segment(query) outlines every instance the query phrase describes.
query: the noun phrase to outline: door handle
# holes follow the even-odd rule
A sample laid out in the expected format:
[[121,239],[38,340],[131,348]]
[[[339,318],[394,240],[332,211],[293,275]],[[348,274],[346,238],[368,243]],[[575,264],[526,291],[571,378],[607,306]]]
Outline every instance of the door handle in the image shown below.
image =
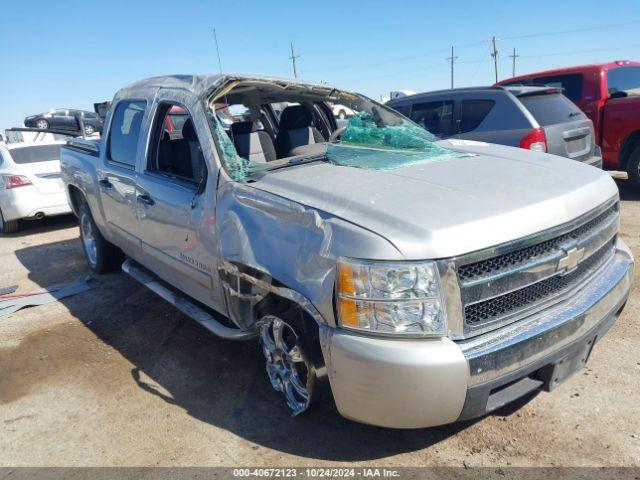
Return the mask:
[[154,200],[147,194],[141,194],[136,197],[139,202],[149,206],[154,205]]
[[113,186],[109,180],[107,179],[100,179],[98,182],[100,186],[107,188],[111,188]]

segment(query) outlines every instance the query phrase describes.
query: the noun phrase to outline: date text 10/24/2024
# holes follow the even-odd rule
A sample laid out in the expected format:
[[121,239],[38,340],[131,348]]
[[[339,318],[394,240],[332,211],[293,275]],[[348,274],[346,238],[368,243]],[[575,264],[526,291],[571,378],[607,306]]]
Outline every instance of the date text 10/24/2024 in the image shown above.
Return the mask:
[[245,468],[233,470],[233,477],[240,478],[256,477],[293,478],[299,477],[304,478],[395,478],[401,475],[398,470],[382,468],[279,468],[257,468],[253,469]]

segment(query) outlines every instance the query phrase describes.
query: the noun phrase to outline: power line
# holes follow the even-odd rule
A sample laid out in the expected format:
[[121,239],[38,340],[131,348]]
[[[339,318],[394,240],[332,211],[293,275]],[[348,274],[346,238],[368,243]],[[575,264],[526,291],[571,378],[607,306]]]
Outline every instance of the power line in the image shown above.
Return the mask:
[[634,20],[632,21],[615,24],[604,25],[575,29],[551,32],[537,33],[528,34],[513,36],[504,36],[501,38],[510,40],[517,39],[534,38],[548,36],[562,35],[566,34],[586,32],[605,29],[616,28],[633,25],[640,24],[640,20]]
[[[432,55],[450,51],[448,48],[438,48],[415,55],[391,58],[384,60],[376,60],[375,62],[359,63],[337,66],[308,71],[304,70],[308,73],[314,73],[332,71],[340,71],[365,68],[373,65],[378,66],[420,59]],[[500,36],[500,40],[510,40],[532,38],[560,35],[623,27],[633,25],[640,24],[640,20],[627,21],[629,22],[596,26],[583,28],[549,32],[536,33],[513,36]],[[485,43],[487,39],[455,46],[458,51],[480,45]]]
[[[477,62],[473,62],[478,64],[477,65],[471,77],[471,81],[468,83],[474,82],[478,72],[482,64],[486,62],[490,53],[489,49],[487,47],[487,50],[485,50],[484,54],[481,60]],[[461,63],[470,63],[468,62],[458,62]]]
[[[447,52],[448,48],[440,48],[440,49],[428,51],[422,54],[402,57],[394,57],[394,58],[375,62],[376,66],[408,61],[418,59],[435,54]],[[311,73],[331,71],[345,70],[360,69],[372,65],[371,61],[366,63],[360,63],[331,67],[320,69],[311,70]],[[304,72],[307,72],[306,68]]]
[[632,44],[634,45],[620,46],[615,46],[584,50],[564,52],[545,53],[541,54],[527,55],[520,55],[521,58],[540,58],[557,56],[579,54],[600,52],[605,51],[609,51],[613,49],[621,50],[624,49],[636,48],[640,47],[640,44]]

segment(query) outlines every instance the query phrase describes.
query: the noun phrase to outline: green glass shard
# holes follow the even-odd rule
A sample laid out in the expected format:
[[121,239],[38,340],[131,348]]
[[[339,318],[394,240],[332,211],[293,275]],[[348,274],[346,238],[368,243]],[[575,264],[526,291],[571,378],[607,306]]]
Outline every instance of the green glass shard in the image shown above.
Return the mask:
[[437,139],[426,130],[410,122],[403,120],[397,125],[390,125],[378,126],[374,120],[373,116],[367,112],[360,112],[350,119],[342,136],[341,142],[329,144],[327,148],[327,156],[329,161],[335,165],[375,169],[392,169],[423,162],[444,160],[448,158],[459,157],[469,155],[442,148],[434,143]]

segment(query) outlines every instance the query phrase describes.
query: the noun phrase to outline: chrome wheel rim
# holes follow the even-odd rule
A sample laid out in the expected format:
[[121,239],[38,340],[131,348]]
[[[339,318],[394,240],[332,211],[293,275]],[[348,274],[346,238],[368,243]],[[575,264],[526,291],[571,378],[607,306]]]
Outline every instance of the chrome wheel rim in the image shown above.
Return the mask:
[[275,390],[284,394],[287,404],[295,416],[308,408],[310,401],[310,396],[307,384],[310,369],[298,344],[298,338],[293,328],[281,319],[274,316],[266,316],[260,329],[260,341],[265,359],[267,373],[272,386]]
[[97,261],[97,248],[94,234],[91,222],[87,215],[83,215],[81,221],[81,228],[83,245],[88,259],[91,265],[95,265]]
[[36,125],[40,129],[47,129],[48,127],[48,122],[44,120],[39,120]]
[[88,125],[86,126],[85,127],[85,134],[90,135],[94,133],[94,128],[92,126]]

